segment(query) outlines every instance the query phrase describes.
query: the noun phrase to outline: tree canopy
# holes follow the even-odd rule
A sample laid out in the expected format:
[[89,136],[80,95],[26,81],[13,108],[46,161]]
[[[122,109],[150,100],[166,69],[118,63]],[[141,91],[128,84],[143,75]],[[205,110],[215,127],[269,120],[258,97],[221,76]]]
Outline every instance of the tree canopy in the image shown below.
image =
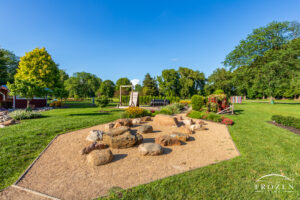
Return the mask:
[[114,82],[113,82],[110,80],[106,80],[103,82],[102,83],[99,89],[100,96],[101,95],[103,95],[107,97],[111,97],[109,98],[113,97],[115,89],[115,85]]
[[265,52],[271,49],[279,49],[282,45],[286,44],[291,40],[296,38],[300,36],[300,31],[299,27],[300,27],[299,23],[295,22],[272,22],[266,26],[254,29],[252,33],[248,35],[246,39],[240,41],[239,45],[235,47],[233,51],[228,54],[224,62],[225,66],[229,66],[233,69],[245,65],[249,65],[256,60],[259,56],[263,56]]
[[145,76],[144,80],[143,81],[143,90],[142,90],[144,95],[149,95],[154,96],[158,95],[158,90],[157,81],[153,78],[151,77],[149,73],[148,72]]
[[95,94],[96,92],[99,88],[102,82],[102,80],[100,78],[93,74],[84,72],[76,72],[78,73],[74,73],[69,79],[65,81],[65,86],[66,88],[69,92],[69,96],[74,97],[93,97],[97,96]]

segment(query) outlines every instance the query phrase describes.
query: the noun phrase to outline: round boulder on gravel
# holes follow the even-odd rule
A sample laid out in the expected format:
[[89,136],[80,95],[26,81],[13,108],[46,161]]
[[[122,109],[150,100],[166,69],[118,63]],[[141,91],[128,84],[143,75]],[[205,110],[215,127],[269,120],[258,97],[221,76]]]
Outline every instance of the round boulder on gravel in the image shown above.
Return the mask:
[[111,150],[107,149],[103,149],[105,150],[95,150],[89,153],[87,157],[87,160],[89,164],[96,166],[103,165],[112,161],[113,157]]
[[147,133],[152,133],[153,131],[153,127],[150,125],[143,125],[139,127],[137,131],[137,132],[142,134]]
[[144,156],[147,155],[153,156],[162,154],[163,152],[161,145],[153,143],[143,143],[145,144],[140,144],[138,148],[139,153]]

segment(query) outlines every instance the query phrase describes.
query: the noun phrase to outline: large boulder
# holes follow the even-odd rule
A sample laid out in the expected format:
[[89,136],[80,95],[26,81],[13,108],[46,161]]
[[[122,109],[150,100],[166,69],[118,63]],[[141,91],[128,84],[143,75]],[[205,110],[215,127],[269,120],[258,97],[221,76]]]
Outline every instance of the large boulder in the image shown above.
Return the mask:
[[86,140],[91,142],[95,142],[99,140],[102,140],[103,138],[103,131],[97,130],[92,130],[86,138]]
[[189,139],[189,135],[187,134],[177,132],[173,132],[170,136],[171,138],[175,138],[179,140],[184,142],[188,140]]
[[155,138],[155,143],[159,144],[163,146],[168,146],[181,145],[180,139],[179,141],[177,138],[172,137],[168,135],[165,135]]
[[151,117],[149,116],[145,116],[141,118],[141,122],[144,122],[151,121]]
[[103,165],[112,161],[113,157],[111,150],[107,149],[103,149],[105,150],[95,150],[88,154],[87,159],[88,163],[95,166]]
[[177,128],[178,123],[177,118],[169,115],[157,114],[154,118],[154,120],[153,120],[155,124],[162,126],[167,126],[171,127],[172,126],[176,126]]
[[109,145],[110,147],[115,149],[115,148],[119,149],[122,148],[126,148],[134,146],[138,141],[138,140],[137,136],[130,133],[130,131],[128,131],[120,135],[115,136],[111,136],[106,134],[103,138],[103,143]]
[[152,133],[153,131],[153,127],[150,125],[143,125],[139,127],[137,131],[138,133],[143,134],[148,133]]
[[121,135],[126,132],[130,130],[130,128],[126,126],[122,126],[120,127],[111,129],[108,131],[107,131],[105,135],[112,136],[112,137],[116,136]]
[[88,146],[83,148],[81,152],[82,155],[87,154],[88,154],[92,151],[96,149],[100,149],[99,150],[107,148],[107,145],[100,143],[95,142],[93,143]]
[[133,126],[132,120],[130,119],[120,119],[118,120],[117,120],[114,126],[114,128],[117,128],[121,126],[128,126],[129,127]]
[[159,155],[163,153],[163,150],[160,144],[152,143],[143,143],[145,144],[140,144],[138,148],[139,153],[144,156],[147,155],[156,156],[154,155]]

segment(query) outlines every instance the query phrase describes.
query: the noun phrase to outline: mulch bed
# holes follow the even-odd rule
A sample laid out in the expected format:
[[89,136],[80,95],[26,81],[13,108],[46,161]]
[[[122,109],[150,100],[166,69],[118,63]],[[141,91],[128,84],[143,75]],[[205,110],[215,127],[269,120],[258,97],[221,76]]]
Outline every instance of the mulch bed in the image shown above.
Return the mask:
[[277,122],[269,121],[268,123],[272,124],[278,127],[283,128],[292,132],[296,134],[300,135],[300,130],[296,128],[289,126],[285,126],[281,124],[275,123]]

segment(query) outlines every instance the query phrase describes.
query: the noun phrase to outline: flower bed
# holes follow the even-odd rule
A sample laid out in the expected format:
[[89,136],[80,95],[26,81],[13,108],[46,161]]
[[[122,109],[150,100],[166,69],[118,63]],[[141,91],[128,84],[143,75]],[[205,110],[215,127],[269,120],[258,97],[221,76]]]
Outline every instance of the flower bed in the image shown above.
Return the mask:
[[219,115],[212,112],[208,112],[192,111],[188,114],[188,117],[196,119],[202,119],[211,121],[221,123],[227,125],[233,125],[234,121],[228,118],[224,118],[226,117]]

